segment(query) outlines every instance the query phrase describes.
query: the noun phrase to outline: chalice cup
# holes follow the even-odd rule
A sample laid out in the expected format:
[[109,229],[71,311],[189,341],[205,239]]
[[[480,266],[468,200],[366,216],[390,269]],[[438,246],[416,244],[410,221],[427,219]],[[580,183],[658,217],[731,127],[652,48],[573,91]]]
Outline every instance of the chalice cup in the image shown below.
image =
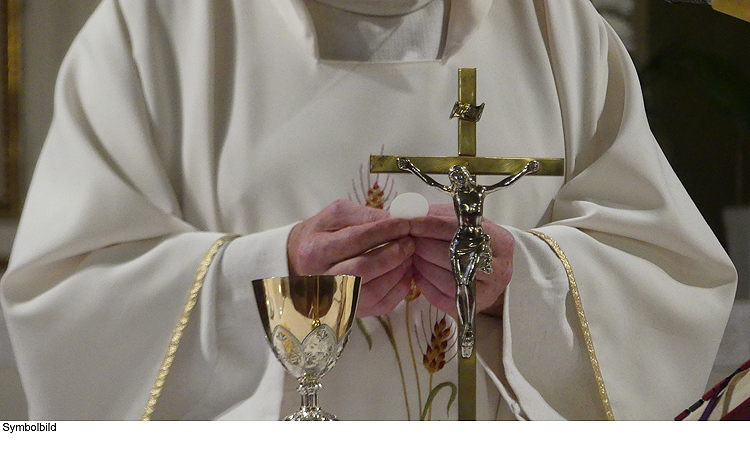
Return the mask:
[[320,380],[335,364],[347,343],[353,325],[361,282],[361,277],[344,275],[318,275],[314,276],[299,276],[259,279],[252,281],[256,300],[267,339],[275,355],[287,371],[299,381],[298,391],[301,396],[301,409],[283,419],[286,421],[332,421],[338,419],[332,414],[321,410],[318,404],[318,392],[321,387]]

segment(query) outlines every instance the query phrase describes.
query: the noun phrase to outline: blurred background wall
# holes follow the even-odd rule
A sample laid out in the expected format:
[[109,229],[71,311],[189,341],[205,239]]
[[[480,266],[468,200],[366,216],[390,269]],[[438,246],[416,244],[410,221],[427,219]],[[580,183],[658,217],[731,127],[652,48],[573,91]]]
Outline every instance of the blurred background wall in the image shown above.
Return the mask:
[[[671,5],[661,0],[592,0],[626,42],[641,74],[649,117],[655,134],[675,170],[714,231],[725,246],[735,242],[733,258],[750,258],[740,247],[750,241],[750,224],[740,224],[736,237],[727,234],[723,217],[727,210],[750,216],[750,59],[750,24],[697,5]],[[52,116],[52,100],[55,77],[66,50],[83,24],[100,0],[21,0],[21,89],[19,101],[19,137],[18,182],[21,201],[27,189]],[[745,306],[734,311],[717,364],[716,377],[750,357],[750,322],[747,301],[737,301]],[[26,410],[20,383],[14,369],[0,357],[0,420],[25,419]],[[0,259],[8,260],[18,217],[0,219]],[[0,353],[3,349],[4,329],[0,325]]]
[[[21,38],[21,88],[18,109],[19,123],[18,188],[21,201],[28,188],[35,163],[45,138],[52,116],[52,100],[56,74],[68,47],[83,24],[100,0],[20,0]],[[5,328],[0,324],[0,421],[26,420],[26,407],[18,375],[7,359],[7,335],[3,335]],[[7,261],[17,224],[17,217],[0,219],[0,260]]]

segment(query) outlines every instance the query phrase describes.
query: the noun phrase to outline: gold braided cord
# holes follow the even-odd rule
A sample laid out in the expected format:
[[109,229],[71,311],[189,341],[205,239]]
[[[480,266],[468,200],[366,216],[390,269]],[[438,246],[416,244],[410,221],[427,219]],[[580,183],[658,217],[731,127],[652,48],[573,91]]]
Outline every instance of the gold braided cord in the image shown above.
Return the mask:
[[570,290],[573,296],[575,306],[580,323],[589,358],[592,366],[597,384],[599,395],[601,400],[608,420],[615,420],[614,416],[603,378],[598,360],[595,352],[593,342],[575,278],[572,268],[567,258],[559,245],[552,239],[543,233],[533,230],[527,231],[546,242],[555,253],[563,265],[567,274]]
[[198,296],[203,286],[204,281],[210,265],[221,247],[228,242],[238,237],[237,235],[227,235],[216,241],[205,255],[200,264],[189,292],[187,300],[178,322],[173,332],[171,340],[166,354],[153,386],[148,400],[142,414],[141,421],[150,421],[176,353],[185,328],[189,320],[191,312],[196,304]]

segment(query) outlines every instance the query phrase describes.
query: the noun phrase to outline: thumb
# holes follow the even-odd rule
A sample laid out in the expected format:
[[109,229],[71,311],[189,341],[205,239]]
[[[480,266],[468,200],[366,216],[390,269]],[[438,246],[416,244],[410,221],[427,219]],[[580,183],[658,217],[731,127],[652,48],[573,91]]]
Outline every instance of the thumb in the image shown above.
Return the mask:
[[430,206],[428,215],[433,216],[455,216],[454,207],[452,203],[444,203],[440,204],[431,204]]
[[384,220],[390,218],[390,213],[384,210],[361,205],[348,200],[341,199],[332,203],[325,208],[318,214],[319,222],[319,227],[330,230],[336,230],[351,226],[354,226]]

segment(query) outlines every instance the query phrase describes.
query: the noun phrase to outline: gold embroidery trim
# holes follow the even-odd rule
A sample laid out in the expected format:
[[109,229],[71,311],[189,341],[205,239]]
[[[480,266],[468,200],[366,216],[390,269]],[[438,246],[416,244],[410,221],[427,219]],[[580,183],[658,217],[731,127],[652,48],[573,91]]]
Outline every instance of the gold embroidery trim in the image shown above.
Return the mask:
[[148,400],[142,414],[141,421],[150,421],[164,384],[173,361],[185,328],[189,320],[192,311],[196,303],[210,265],[221,247],[228,242],[238,237],[237,235],[227,235],[216,241],[205,255],[200,264],[189,292],[187,300],[178,322],[173,332],[171,340],[166,354],[153,386]]
[[584,339],[597,384],[599,395],[603,405],[606,416],[608,420],[614,420],[614,416],[603,378],[598,360],[595,352],[593,342],[575,278],[572,268],[567,258],[557,242],[541,232],[532,230],[527,231],[546,242],[559,258],[565,269],[568,279],[570,290],[573,296],[577,314],[579,318]]

